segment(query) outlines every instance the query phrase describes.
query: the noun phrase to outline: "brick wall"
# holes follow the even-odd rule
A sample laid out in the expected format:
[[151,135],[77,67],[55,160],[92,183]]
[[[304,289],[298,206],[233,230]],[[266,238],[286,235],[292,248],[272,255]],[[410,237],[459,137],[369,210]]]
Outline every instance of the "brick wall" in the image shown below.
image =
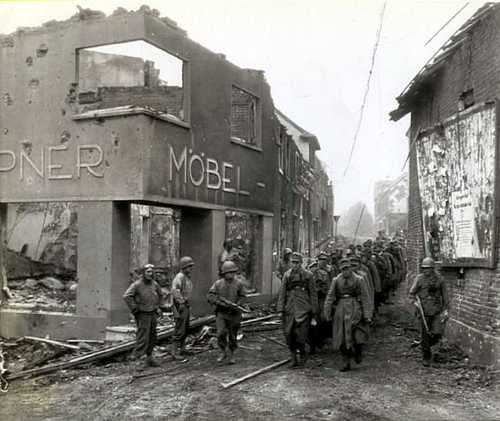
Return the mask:
[[[461,94],[472,89],[476,104],[494,100],[500,96],[500,24],[500,11],[498,10],[485,17],[472,29],[468,37],[447,60],[439,74],[427,88],[425,93],[413,107],[411,123],[411,139],[419,129],[424,129],[446,119],[458,111],[458,101]],[[473,361],[482,364],[494,364],[500,367],[500,267],[497,263],[496,269],[478,268],[464,268],[463,278],[459,279],[459,269],[445,268],[441,270],[450,290],[451,304],[447,335],[449,339],[459,344],[469,355]],[[410,156],[408,235],[409,282],[413,280],[418,271],[419,261],[424,255],[423,233],[421,207],[415,149]]]
[[159,86],[151,88],[142,86],[136,86],[132,87],[104,87],[98,88],[97,92],[90,91],[79,94],[79,104],[87,104],[87,109],[103,109],[130,105],[144,107],[150,107],[158,111],[171,114],[179,118],[183,119],[183,88],[174,86]]

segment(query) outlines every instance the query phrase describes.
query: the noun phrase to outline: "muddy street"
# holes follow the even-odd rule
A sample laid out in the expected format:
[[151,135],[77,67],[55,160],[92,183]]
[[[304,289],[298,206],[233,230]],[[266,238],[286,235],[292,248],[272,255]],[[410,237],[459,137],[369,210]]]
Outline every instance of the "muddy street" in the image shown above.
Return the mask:
[[[172,362],[169,356],[160,357],[162,367],[138,373],[134,364],[126,361],[109,362],[100,366],[88,366],[33,379],[13,382],[9,392],[1,396],[0,420],[132,419],[199,420],[233,419],[244,420],[273,420],[298,419],[315,420],[340,419],[373,420],[417,420],[428,419],[451,420],[500,419],[499,384],[494,372],[469,366],[467,359],[442,343],[433,367],[423,367],[420,358],[420,348],[411,346],[418,334],[414,327],[411,316],[400,302],[382,307],[363,362],[348,373],[339,372],[340,357],[326,350],[312,357],[304,370],[281,367],[228,389],[223,389],[221,385],[288,356],[287,350],[262,336],[283,340],[280,330],[260,332],[246,332],[240,343],[237,365],[216,365],[216,350],[193,355],[187,362]],[[133,379],[134,375],[156,373],[160,375]]]

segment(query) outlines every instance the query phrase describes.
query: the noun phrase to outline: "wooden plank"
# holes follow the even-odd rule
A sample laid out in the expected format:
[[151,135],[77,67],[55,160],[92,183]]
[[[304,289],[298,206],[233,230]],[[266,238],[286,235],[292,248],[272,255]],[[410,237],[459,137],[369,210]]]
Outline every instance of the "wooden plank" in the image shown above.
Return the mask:
[[[89,363],[113,356],[133,349],[135,345],[135,340],[118,345],[94,352],[86,354],[68,361],[50,365],[36,369],[27,370],[10,374],[7,379],[12,380],[20,378],[37,376],[50,373],[64,369],[72,368],[82,364]],[[212,315],[192,321],[190,327],[191,328],[196,328],[215,321],[215,316]],[[158,340],[163,340],[173,335],[174,329],[170,328],[165,330],[158,332]]]
[[291,360],[289,357],[288,359],[277,362],[248,374],[232,381],[228,383],[224,383],[220,385],[225,389],[227,389],[233,386],[243,382],[247,380],[257,376],[263,373],[273,370],[273,369],[289,363]]
[[98,344],[103,344],[106,342],[103,340],[97,340],[79,339],[69,339],[71,340],[66,340],[66,342],[71,343],[81,343]]
[[262,335],[258,335],[259,337],[272,342],[277,344],[283,347],[288,348],[288,346],[284,343],[280,341],[273,338],[267,337]]
[[262,321],[268,320],[272,318],[278,317],[280,315],[277,313],[275,314],[273,314],[257,318],[253,319],[246,320],[241,323],[241,325],[242,327]]
[[79,350],[81,349],[77,346],[68,344],[57,341],[52,340],[43,338],[28,336],[23,336],[25,337],[23,338],[31,341],[44,343],[69,349],[74,350]]

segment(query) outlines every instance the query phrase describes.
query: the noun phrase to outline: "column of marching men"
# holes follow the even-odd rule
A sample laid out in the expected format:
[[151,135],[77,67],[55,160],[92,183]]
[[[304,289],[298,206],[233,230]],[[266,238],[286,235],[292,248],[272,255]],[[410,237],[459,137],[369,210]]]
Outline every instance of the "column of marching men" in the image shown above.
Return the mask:
[[[387,302],[391,294],[406,276],[406,261],[403,241],[369,240],[363,244],[321,252],[306,265],[301,254],[286,248],[277,272],[281,281],[276,310],[281,314],[283,330],[290,353],[292,367],[300,367],[306,364],[308,356],[324,349],[331,337],[332,349],[341,353],[343,360],[342,371],[350,370],[352,360],[358,364],[362,361],[363,345],[366,343],[381,304]],[[179,271],[174,278],[167,294],[154,279],[154,265],[146,264],[139,279],[132,283],[125,293],[124,298],[134,317],[137,325],[136,345],[132,358],[137,359],[145,355],[145,366],[159,366],[152,354],[156,341],[157,319],[163,311],[172,311],[175,324],[171,352],[172,359],[184,359],[189,353],[185,343],[189,327],[191,298],[193,289],[191,272],[195,262],[190,256],[183,256],[179,262]],[[242,281],[235,276],[239,269],[233,261],[225,258],[223,252],[219,262],[219,277],[208,291],[207,300],[213,305],[216,317],[217,343],[220,350],[219,363],[234,364],[238,333],[244,308],[240,305],[245,297],[245,287]]]
[[302,255],[287,248],[279,265],[278,275],[282,280],[276,309],[281,313],[284,333],[290,352],[292,367],[304,366],[309,355],[314,354],[324,348],[330,337],[333,351],[341,352],[343,363],[340,371],[349,371],[353,361],[358,364],[362,361],[363,347],[374,327],[373,319],[377,317],[380,305],[387,302],[397,287],[406,278],[406,259],[403,239],[389,241],[380,239],[376,241],[368,240],[362,245],[339,248],[329,252],[323,251],[305,267]]

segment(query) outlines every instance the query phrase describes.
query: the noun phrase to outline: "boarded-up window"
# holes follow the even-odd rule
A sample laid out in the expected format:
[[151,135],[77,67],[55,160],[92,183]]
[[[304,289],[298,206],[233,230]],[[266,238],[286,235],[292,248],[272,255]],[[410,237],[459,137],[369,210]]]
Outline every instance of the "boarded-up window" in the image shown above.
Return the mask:
[[258,114],[258,98],[247,92],[237,87],[233,86],[232,88],[231,103],[231,138],[236,141],[252,145],[259,145]]

